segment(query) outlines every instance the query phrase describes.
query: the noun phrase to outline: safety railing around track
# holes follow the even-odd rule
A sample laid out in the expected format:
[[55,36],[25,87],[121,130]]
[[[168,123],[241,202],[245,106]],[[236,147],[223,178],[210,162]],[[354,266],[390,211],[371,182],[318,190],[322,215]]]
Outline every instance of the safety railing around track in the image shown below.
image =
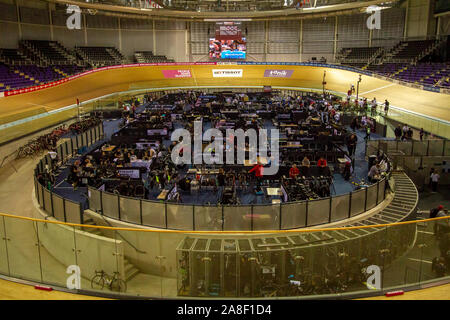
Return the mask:
[[[64,223],[60,221],[29,218],[0,214],[0,274],[6,276],[51,286],[72,289],[76,292],[86,294],[163,298],[193,297],[198,298],[230,297],[235,298],[279,298],[290,299],[364,296],[375,295],[401,288],[418,288],[432,282],[444,283],[450,281],[450,272],[447,253],[449,249],[449,217],[403,222],[394,224],[344,228],[258,232],[186,232],[182,231],[118,228]],[[116,272],[123,284],[104,285],[95,278],[96,274],[103,271],[110,277]],[[118,232],[142,246],[145,254],[138,253],[121,240]],[[130,278],[122,269],[124,256],[139,271]],[[94,229],[99,230],[100,236],[85,232]],[[342,239],[351,234],[352,238],[348,240]]]

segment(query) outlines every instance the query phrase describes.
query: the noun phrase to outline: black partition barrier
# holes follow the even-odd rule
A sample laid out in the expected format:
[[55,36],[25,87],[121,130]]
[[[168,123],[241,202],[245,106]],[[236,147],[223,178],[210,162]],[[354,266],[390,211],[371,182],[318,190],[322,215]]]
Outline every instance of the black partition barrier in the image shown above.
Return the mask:
[[240,205],[228,206],[200,205],[169,203],[127,197],[98,190],[92,187],[88,187],[89,209],[110,218],[130,223],[151,227],[181,230],[216,231],[286,230],[319,225],[338,221],[353,217],[373,208],[384,200],[385,186],[385,179],[368,187],[346,194],[315,200],[262,205]]
[[[342,195],[315,200],[263,205],[214,206],[168,203],[127,197],[98,190],[92,187],[88,187],[88,208],[109,218],[140,225],[158,228],[169,229],[207,231],[285,230],[313,226],[343,220],[355,216],[373,208],[382,202],[385,198],[385,185],[388,177],[373,185]],[[38,201],[42,208],[49,214],[65,221],[79,223],[83,221],[81,204],[53,194],[35,179]],[[99,125],[94,128],[69,140],[58,149],[64,163],[76,150],[85,147],[90,143],[95,143],[95,134],[103,131],[103,126]],[[45,165],[50,164],[52,159],[47,155],[39,163],[36,170],[45,171]]]

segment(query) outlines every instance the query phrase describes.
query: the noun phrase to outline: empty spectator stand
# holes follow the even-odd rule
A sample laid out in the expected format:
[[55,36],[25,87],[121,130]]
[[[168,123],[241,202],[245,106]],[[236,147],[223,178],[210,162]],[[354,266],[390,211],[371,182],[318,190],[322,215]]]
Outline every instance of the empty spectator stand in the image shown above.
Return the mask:
[[139,51],[135,53],[135,61],[138,63],[159,63],[170,62],[174,62],[174,60],[173,59],[169,59],[165,56],[161,55],[154,55],[152,51]]
[[5,91],[23,88],[32,86],[37,84],[37,81],[22,73],[18,70],[14,70],[14,69],[0,62],[0,91]]
[[442,42],[433,40],[418,40],[416,41],[402,41],[387,52],[385,54],[383,58],[383,63],[414,63],[418,61],[438,48]]
[[126,61],[124,57],[116,48],[112,47],[76,47],[75,50],[80,56],[83,59],[90,65],[93,67],[100,67],[105,66],[118,65],[122,64]]
[[402,71],[409,64],[403,63],[386,63],[384,64],[372,64],[367,67],[367,70],[373,71],[374,72],[388,77],[392,77],[396,75],[397,73]]
[[15,70],[19,70],[21,74],[23,74],[36,82],[36,84],[42,84],[58,80],[64,78],[64,75],[55,71],[51,66],[46,67],[42,67],[31,65],[26,66],[17,66]]
[[69,51],[56,41],[25,40],[22,40],[19,45],[27,53],[30,58],[34,58],[35,61],[44,66],[49,65],[70,65],[76,63],[76,57],[72,55]]
[[33,61],[27,57],[17,49],[1,49],[0,47],[0,62],[1,62],[7,65],[29,65],[33,64]]
[[342,64],[355,66],[358,67],[363,67],[367,65],[373,61],[382,54],[384,48],[378,47],[358,47],[356,48],[342,48],[336,56],[336,60]]

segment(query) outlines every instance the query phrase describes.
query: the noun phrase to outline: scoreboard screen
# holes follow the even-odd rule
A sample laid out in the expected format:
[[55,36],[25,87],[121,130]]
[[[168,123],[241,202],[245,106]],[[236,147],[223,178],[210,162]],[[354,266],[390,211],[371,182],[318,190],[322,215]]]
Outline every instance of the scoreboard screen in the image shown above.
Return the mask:
[[216,22],[215,38],[209,38],[209,55],[211,59],[246,59],[246,38],[242,37],[241,22]]

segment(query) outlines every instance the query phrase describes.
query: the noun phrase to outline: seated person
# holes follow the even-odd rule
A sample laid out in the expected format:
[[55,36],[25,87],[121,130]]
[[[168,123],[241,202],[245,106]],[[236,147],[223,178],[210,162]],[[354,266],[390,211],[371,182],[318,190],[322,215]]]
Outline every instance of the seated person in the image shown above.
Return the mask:
[[309,176],[310,161],[307,156],[305,156],[302,161],[302,172],[304,176]]
[[317,163],[318,168],[319,168],[318,170],[320,175],[324,175],[323,174],[325,171],[327,167],[327,160],[322,156],[321,156]]
[[368,178],[369,182],[373,183],[379,180],[380,169],[380,165],[378,164],[374,164],[369,171],[368,176]]
[[302,161],[302,166],[306,167],[310,167],[310,161],[307,156],[305,156]]
[[300,170],[297,168],[296,164],[293,164],[289,171],[289,177],[293,179],[296,179],[299,174],[300,174]]
[[380,166],[380,174],[385,173],[386,173],[388,169],[388,165],[386,160],[383,159],[379,164]]

